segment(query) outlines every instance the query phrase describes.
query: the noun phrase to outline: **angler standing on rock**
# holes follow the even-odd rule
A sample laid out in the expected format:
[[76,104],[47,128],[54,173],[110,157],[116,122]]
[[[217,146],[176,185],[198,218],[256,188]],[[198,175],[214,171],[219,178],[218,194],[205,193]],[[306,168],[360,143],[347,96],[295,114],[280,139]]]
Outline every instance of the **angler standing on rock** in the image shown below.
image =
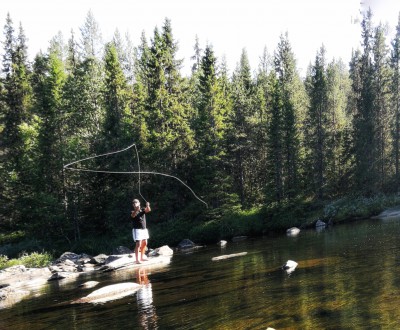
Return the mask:
[[[137,264],[147,260],[144,259],[144,254],[149,236],[149,234],[146,225],[146,213],[151,212],[150,203],[146,201],[146,207],[140,208],[140,202],[137,198],[132,201],[133,206],[133,210],[131,212],[131,216],[133,219],[133,228],[132,233],[135,244],[135,255]],[[140,252],[140,259],[139,256],[139,250]]]

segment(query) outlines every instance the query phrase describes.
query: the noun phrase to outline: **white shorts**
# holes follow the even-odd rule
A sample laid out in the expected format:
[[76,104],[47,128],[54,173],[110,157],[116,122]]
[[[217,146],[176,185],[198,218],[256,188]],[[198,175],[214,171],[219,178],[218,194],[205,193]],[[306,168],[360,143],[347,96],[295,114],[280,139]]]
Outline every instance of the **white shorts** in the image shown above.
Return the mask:
[[149,237],[148,229],[133,229],[132,232],[133,240],[136,241],[146,240],[150,238]]

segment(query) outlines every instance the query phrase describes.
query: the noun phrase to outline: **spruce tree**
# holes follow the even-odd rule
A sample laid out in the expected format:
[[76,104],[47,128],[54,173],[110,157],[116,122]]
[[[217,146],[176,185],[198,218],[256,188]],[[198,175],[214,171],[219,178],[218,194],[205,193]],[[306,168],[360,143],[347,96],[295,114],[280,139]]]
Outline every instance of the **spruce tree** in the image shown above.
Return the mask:
[[223,172],[223,144],[225,139],[227,120],[227,105],[225,102],[225,97],[220,78],[217,71],[217,60],[211,46],[207,45],[204,51],[204,55],[201,59],[198,74],[198,98],[195,104],[196,112],[196,117],[193,124],[196,142],[196,158],[194,171],[196,172],[196,181],[199,182],[200,191],[209,197],[212,208],[220,207],[228,202],[229,189],[223,181],[227,174]]
[[368,194],[375,190],[377,181],[377,174],[375,160],[377,147],[375,138],[376,136],[374,110],[373,75],[373,60],[372,56],[373,42],[372,12],[369,10],[364,16],[361,24],[362,28],[362,42],[363,50],[357,66],[353,63],[353,92],[356,98],[355,111],[353,118],[354,136],[353,134],[355,153],[355,178],[356,188],[359,192]]
[[376,152],[374,161],[377,175],[377,190],[382,191],[388,181],[390,174],[390,167],[391,163],[390,158],[391,153],[390,149],[391,145],[390,140],[390,119],[392,116],[392,112],[390,108],[390,71],[388,53],[388,49],[386,45],[384,27],[380,25],[374,30],[374,40],[372,52],[373,56],[373,75],[372,92],[374,96],[374,112],[373,112]]
[[[149,131],[148,136],[148,147],[146,156],[153,169],[159,172],[177,174],[178,177],[185,178],[186,173],[181,172],[182,165],[192,151],[194,146],[193,133],[189,124],[189,118],[190,110],[184,89],[186,85],[180,73],[182,61],[176,58],[178,46],[173,37],[171,23],[167,18],[160,32],[156,27],[149,49],[149,55],[145,74],[147,86],[147,92],[145,104],[146,116],[146,125]],[[160,181],[160,189],[157,197],[161,202],[164,198],[165,207],[164,212],[176,212],[169,198],[176,200],[176,194],[183,196],[188,190],[180,191],[181,187],[175,186],[174,189],[169,188],[167,193],[162,196],[166,188],[161,185],[161,179],[164,185],[170,183],[160,177],[154,177],[152,182]]]
[[250,67],[246,51],[243,49],[240,62],[233,74],[232,83],[232,108],[231,115],[229,119],[230,123],[230,130],[229,134],[230,146],[230,152],[233,158],[233,167],[232,165],[233,177],[236,188],[236,192],[240,198],[242,207],[251,205],[251,200],[250,193],[253,187],[250,179],[253,168],[253,157],[256,146],[252,142],[251,136],[254,129],[254,124],[252,120],[255,114],[254,109],[254,92],[255,90],[251,75]]
[[328,116],[327,97],[327,81],[325,57],[326,50],[323,45],[315,57],[315,62],[311,69],[311,74],[308,78],[308,93],[310,100],[309,110],[307,114],[305,143],[309,152],[306,161],[306,166],[309,176],[307,181],[311,183],[313,194],[319,199],[323,199],[324,195],[324,187],[326,183],[325,172],[326,168],[327,138]]
[[30,70],[27,59],[27,47],[25,34],[21,24],[17,36],[15,36],[12,19],[8,13],[4,30],[5,40],[4,44],[1,104],[2,114],[1,150],[2,165],[1,170],[0,177],[5,188],[2,194],[6,202],[4,213],[9,219],[8,223],[14,225],[22,219],[21,208],[18,204],[23,204],[24,198],[30,194],[31,192],[27,185],[29,181],[29,173],[27,169],[29,165],[29,160],[25,152],[26,145],[23,129],[30,121],[30,113],[32,98],[32,92],[29,80],[30,76]]
[[394,178],[394,189],[398,189],[400,182],[400,12],[399,14],[398,23],[396,27],[396,33],[394,38],[391,44],[392,46],[390,60],[390,65],[392,70],[391,89],[393,114],[392,129],[393,152]]
[[347,178],[351,170],[351,163],[348,152],[348,147],[346,143],[346,139],[351,133],[351,116],[347,113],[349,96],[351,87],[351,83],[349,78],[349,74],[345,65],[341,60],[333,60],[327,67],[326,73],[327,79],[327,106],[328,120],[326,128],[327,135],[326,142],[326,185],[326,191],[331,197],[343,195],[349,191],[349,181]]
[[280,143],[282,150],[282,164],[278,167],[282,166],[282,193],[285,198],[292,199],[296,197],[301,191],[300,179],[299,175],[300,167],[300,161],[302,154],[302,143],[300,133],[302,131],[301,127],[304,115],[305,101],[304,88],[301,82],[296,69],[296,63],[287,34],[281,36],[274,58],[275,71],[277,75],[279,90],[279,96],[282,103],[279,104],[281,121],[277,128],[280,132]]
[[34,231],[45,227],[47,230],[42,233],[44,237],[49,238],[55,235],[64,237],[68,222],[65,221],[65,201],[64,180],[62,168],[63,164],[65,140],[64,130],[63,93],[63,89],[66,77],[62,60],[62,55],[59,47],[54,47],[48,56],[40,55],[36,56],[34,66],[33,79],[34,94],[35,98],[34,107],[35,114],[40,118],[40,124],[38,130],[36,153],[35,180],[34,185],[35,193],[30,202],[36,205],[35,210],[26,216],[30,221],[32,225],[30,229]]

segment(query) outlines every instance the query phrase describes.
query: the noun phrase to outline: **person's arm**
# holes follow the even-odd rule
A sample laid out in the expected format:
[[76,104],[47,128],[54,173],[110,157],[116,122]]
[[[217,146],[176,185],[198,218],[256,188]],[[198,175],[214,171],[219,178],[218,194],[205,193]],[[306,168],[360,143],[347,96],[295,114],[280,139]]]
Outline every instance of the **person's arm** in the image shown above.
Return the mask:
[[145,213],[147,213],[151,211],[150,204],[151,203],[147,202],[146,203]]

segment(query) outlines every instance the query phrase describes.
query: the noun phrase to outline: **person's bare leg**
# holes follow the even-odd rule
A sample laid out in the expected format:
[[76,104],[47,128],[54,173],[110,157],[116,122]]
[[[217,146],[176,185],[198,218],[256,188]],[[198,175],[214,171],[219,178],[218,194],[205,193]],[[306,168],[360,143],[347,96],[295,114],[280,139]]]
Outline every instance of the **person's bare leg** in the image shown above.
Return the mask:
[[140,263],[139,258],[139,250],[141,242],[142,241],[136,241],[135,250],[135,255],[137,264],[138,263]]
[[146,259],[144,259],[144,253],[146,249],[146,244],[147,246],[146,240],[142,240],[141,245],[141,249],[140,254],[141,252],[141,259],[139,260],[144,261],[148,260]]

